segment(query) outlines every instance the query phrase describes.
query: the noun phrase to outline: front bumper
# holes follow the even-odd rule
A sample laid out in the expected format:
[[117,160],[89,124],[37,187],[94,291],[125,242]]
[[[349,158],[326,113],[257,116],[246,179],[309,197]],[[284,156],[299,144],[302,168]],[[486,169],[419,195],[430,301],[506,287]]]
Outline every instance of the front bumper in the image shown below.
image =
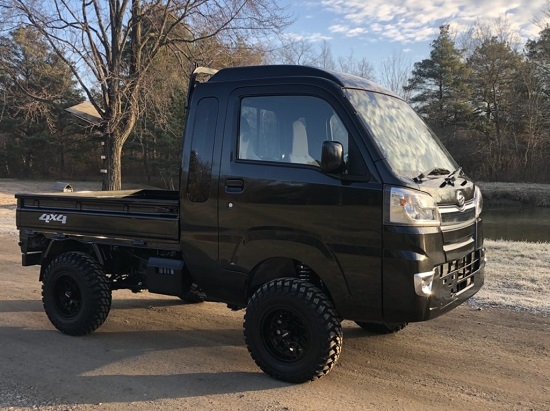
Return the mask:
[[[452,235],[437,228],[386,227],[384,232],[383,285],[383,316],[385,322],[407,322],[422,321],[434,318],[445,313],[466,301],[481,289],[484,283],[485,251],[483,245],[481,220],[477,220],[473,225],[456,230],[454,243],[448,242]],[[428,273],[433,273],[430,284]]]

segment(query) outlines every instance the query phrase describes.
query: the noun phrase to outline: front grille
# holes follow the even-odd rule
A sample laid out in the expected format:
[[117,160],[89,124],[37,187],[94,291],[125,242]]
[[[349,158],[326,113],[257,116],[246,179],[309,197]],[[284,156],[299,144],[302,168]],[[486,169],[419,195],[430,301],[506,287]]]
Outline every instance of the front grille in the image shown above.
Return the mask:
[[475,215],[476,211],[474,202],[470,200],[462,209],[456,206],[439,206],[439,210],[441,217],[441,223],[443,227],[452,225],[461,224],[475,219]]
[[442,225],[450,225],[462,223],[475,219],[475,209],[467,209],[461,212],[460,211],[445,213],[441,213]]
[[480,264],[480,250],[468,254],[462,258],[445,263],[436,267],[436,273],[439,277],[440,282],[443,288],[447,290],[451,293],[457,295],[465,291],[474,285],[474,274],[479,270]]

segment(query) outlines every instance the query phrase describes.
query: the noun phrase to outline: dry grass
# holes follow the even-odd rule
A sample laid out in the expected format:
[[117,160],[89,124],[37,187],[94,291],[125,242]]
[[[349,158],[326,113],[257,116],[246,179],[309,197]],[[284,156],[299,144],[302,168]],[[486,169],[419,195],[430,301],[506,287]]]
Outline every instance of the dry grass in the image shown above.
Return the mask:
[[[0,179],[0,206],[5,205],[11,205],[15,206],[16,203],[14,197],[14,193],[37,192],[46,192],[53,191],[55,181],[48,181],[40,180],[36,181],[11,179]],[[101,190],[101,182],[78,182],[74,183],[70,183],[75,191],[80,191]]]
[[497,241],[485,240],[488,259],[485,274],[485,284],[481,291],[471,300],[470,304],[478,306],[495,306],[538,313],[546,316],[550,314],[550,243],[533,243],[501,240]]
[[550,185],[546,184],[524,183],[512,183],[490,182],[478,182],[483,194],[484,200],[488,205],[495,206],[527,205],[539,207],[550,207]]

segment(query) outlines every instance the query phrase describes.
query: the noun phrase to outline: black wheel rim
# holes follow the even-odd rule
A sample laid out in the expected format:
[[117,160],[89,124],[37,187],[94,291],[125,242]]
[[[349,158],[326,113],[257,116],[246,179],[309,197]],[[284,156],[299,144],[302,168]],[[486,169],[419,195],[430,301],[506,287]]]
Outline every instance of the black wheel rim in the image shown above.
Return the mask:
[[262,337],[268,352],[274,357],[283,362],[292,363],[299,361],[306,355],[309,347],[310,337],[308,329],[300,317],[291,311],[284,309],[275,309],[268,313],[264,318],[262,326]]
[[77,315],[81,306],[81,293],[77,283],[74,279],[65,275],[61,275],[55,282],[53,292],[54,304],[59,314],[66,318],[71,318]]

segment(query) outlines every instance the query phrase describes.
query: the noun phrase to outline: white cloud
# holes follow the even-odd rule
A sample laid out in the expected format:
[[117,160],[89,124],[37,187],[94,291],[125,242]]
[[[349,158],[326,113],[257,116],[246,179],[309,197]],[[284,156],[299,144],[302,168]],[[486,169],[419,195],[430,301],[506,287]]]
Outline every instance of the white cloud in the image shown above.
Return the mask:
[[286,33],[285,32],[284,37],[292,41],[296,41],[317,42],[327,40],[327,41],[332,39],[332,37],[323,34],[318,32],[305,34],[303,33],[295,33],[289,32],[291,33]]
[[333,25],[328,28],[330,32],[335,33],[341,33],[345,35],[347,37],[354,37],[358,36],[362,34],[368,33],[368,30],[364,28],[360,27],[350,28],[349,26],[341,25]]
[[321,7],[336,16],[334,24],[328,28],[333,33],[339,33],[349,37],[354,37],[360,35],[371,34],[382,40],[387,40],[408,43],[420,42],[432,39],[437,35],[439,25],[448,23],[452,23],[455,27],[467,27],[479,20],[490,20],[505,17],[509,23],[524,39],[535,36],[541,30],[533,22],[534,18],[541,15],[541,10],[549,4],[546,0],[399,0],[321,0]]
[[329,31],[335,33],[345,33],[349,31],[350,29],[350,27],[349,26],[339,25],[334,25],[329,27]]
[[354,37],[367,32],[367,30],[363,28],[358,27],[348,31],[346,34],[349,37]]

